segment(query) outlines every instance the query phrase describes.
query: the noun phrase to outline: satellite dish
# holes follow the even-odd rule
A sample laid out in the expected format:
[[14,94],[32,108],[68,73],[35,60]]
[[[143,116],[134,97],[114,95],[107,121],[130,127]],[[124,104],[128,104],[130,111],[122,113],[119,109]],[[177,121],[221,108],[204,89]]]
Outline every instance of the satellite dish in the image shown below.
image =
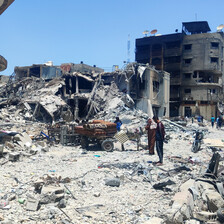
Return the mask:
[[217,31],[221,32],[220,31],[224,28],[224,25],[222,24],[217,27]]
[[152,34],[153,34],[157,33],[157,29],[155,29],[150,32]]
[[147,35],[150,33],[148,32],[150,31],[146,30],[142,33],[146,36],[147,38]]

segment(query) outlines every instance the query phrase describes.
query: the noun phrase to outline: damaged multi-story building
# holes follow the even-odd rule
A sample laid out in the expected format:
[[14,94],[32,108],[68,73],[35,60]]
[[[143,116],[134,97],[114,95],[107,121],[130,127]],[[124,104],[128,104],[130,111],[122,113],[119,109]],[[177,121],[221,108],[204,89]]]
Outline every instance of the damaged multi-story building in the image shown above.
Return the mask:
[[91,66],[81,63],[79,64],[67,63],[60,66],[53,66],[53,63],[49,63],[22,67],[15,67],[15,73],[10,78],[5,87],[2,88],[2,97],[7,99],[0,102],[0,107],[3,107],[11,102],[11,104],[21,104],[21,108],[28,110],[31,119],[37,119],[46,122],[52,122],[62,118],[63,120],[67,121],[89,119],[99,112],[104,110],[111,102],[112,99],[115,104],[120,100],[124,100],[128,107],[135,107],[147,113],[151,116],[156,115],[169,117],[169,97],[170,75],[166,72],[156,70],[154,66],[135,63],[128,64],[124,70],[119,70],[112,72],[104,72],[104,70],[95,66]]
[[156,115],[160,117],[169,117],[169,112],[170,80],[170,74],[164,71],[156,70],[154,66],[144,64],[132,63],[127,66],[125,71],[120,73],[115,73],[114,78],[115,76],[115,81],[120,90],[127,93],[134,100],[136,108],[140,109],[144,112],[151,116]]
[[223,60],[224,38],[223,32],[220,30],[214,33],[210,33],[210,27],[206,21],[198,21],[196,22],[182,22],[182,31],[180,34],[176,29],[176,33],[165,35],[154,35],[137,39],[136,40],[136,61],[139,63],[148,63],[155,66],[156,69],[166,71],[170,73],[170,117],[181,116],[188,116],[188,117],[200,115],[210,120],[211,115],[218,116],[218,104],[223,101]]

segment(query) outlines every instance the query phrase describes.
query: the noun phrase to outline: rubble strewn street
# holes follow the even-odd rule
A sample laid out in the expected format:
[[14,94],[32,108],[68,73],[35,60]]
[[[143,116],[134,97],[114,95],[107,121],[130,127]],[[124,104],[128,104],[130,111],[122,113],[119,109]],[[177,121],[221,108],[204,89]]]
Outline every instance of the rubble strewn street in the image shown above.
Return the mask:
[[[115,83],[105,86],[101,85],[95,89],[94,95],[90,92],[89,96],[97,111],[93,114],[89,114],[89,120],[101,120],[113,122],[117,116],[123,121],[122,130],[128,137],[123,150],[118,139],[113,138],[114,148],[112,152],[103,151],[99,144],[90,144],[87,150],[81,147],[78,136],[74,134],[69,136],[76,136],[77,143],[72,144],[71,139],[64,142],[60,135],[64,127],[80,125],[80,121],[74,121],[70,119],[69,106],[58,93],[59,89],[63,83],[63,79],[54,79],[49,82],[45,82],[40,79],[24,79],[26,88],[14,91],[18,98],[6,96],[6,92],[2,91],[0,115],[1,120],[0,171],[1,178],[0,189],[0,217],[1,223],[95,223],[139,223],[144,224],[155,223],[186,223],[190,224],[203,222],[210,223],[221,223],[220,210],[224,206],[223,173],[223,150],[224,146],[223,129],[212,128],[209,122],[205,120],[201,123],[189,120],[181,121],[173,121],[161,118],[166,130],[166,140],[164,146],[164,166],[156,166],[155,162],[159,159],[157,155],[149,155],[147,148],[147,135],[144,129],[148,118],[147,114],[134,107],[130,96],[120,91]],[[197,153],[192,152],[195,130],[201,130],[204,136],[200,149]],[[63,116],[63,108],[67,108],[67,114]],[[10,91],[20,83],[15,83]],[[48,130],[54,130],[50,135]]]

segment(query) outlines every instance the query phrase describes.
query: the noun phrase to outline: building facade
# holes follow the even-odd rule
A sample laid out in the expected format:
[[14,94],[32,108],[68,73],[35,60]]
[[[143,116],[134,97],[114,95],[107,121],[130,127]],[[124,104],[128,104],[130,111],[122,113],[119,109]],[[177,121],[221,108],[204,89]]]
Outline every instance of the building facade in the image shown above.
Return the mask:
[[200,115],[208,119],[213,115],[216,116],[218,112],[217,107],[218,103],[223,100],[223,57],[224,37],[223,32],[210,33],[210,29],[207,22],[204,21],[200,22],[190,22],[182,24],[182,32],[172,34],[156,36],[152,36],[136,39],[136,61],[140,63],[148,63],[155,66],[156,69],[163,70],[170,73],[170,116],[188,116],[188,117]]

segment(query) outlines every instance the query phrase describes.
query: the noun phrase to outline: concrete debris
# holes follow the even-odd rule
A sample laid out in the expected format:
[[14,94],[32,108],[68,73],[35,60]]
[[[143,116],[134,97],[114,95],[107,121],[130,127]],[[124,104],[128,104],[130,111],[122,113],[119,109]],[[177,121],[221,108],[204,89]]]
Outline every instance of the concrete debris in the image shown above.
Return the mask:
[[[223,150],[224,146],[223,129],[212,128],[209,121],[204,120],[202,124],[196,120],[177,118],[171,120],[167,119],[168,104],[163,104],[165,90],[164,77],[168,79],[167,74],[161,74],[152,67],[135,64],[130,65],[123,71],[118,71],[107,73],[100,70],[89,71],[81,71],[73,68],[72,64],[66,64],[59,68],[52,67],[51,72],[47,73],[49,65],[42,66],[42,75],[38,76],[35,71],[28,73],[37,65],[26,68],[17,68],[17,77],[10,77],[9,82],[0,86],[0,164],[1,168],[0,173],[1,178],[0,189],[0,222],[5,223],[140,223],[176,224],[185,223],[191,224],[222,222],[222,209],[224,205],[224,177]],[[148,149],[148,138],[145,128],[148,117],[158,112],[165,127],[166,134],[164,142],[164,162],[162,166],[157,166],[158,155],[149,155]],[[156,83],[162,88],[152,98],[143,92],[143,84],[149,83],[148,77],[157,79]],[[202,140],[200,150],[194,153],[191,151],[197,129],[203,132],[204,138]],[[114,122],[117,116],[122,122],[121,129],[118,133]],[[88,148],[82,149],[83,137],[88,137]],[[91,135],[81,134],[76,131],[80,127]],[[98,133],[100,138],[93,138],[93,133]],[[110,128],[112,135],[105,136]],[[101,150],[110,148],[113,144],[113,150]],[[147,91],[154,86],[147,86]]]
[[113,179],[109,179],[105,180],[105,185],[113,187],[119,187],[120,185],[120,179],[118,178],[111,178]]

